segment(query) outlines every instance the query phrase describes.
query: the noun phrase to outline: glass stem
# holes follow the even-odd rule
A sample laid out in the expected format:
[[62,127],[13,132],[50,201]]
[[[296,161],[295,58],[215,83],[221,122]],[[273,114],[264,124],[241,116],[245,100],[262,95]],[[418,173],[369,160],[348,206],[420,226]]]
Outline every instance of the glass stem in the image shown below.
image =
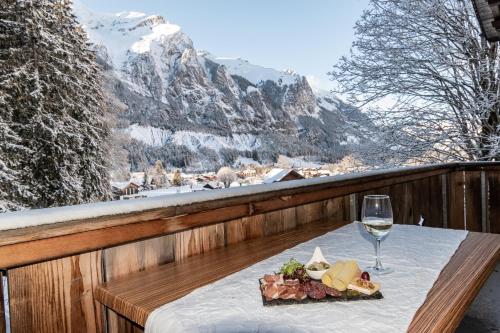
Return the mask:
[[376,249],[375,247],[376,253],[376,260],[375,269],[378,270],[382,269],[382,266],[380,254],[380,247],[381,241],[380,239],[376,239]]

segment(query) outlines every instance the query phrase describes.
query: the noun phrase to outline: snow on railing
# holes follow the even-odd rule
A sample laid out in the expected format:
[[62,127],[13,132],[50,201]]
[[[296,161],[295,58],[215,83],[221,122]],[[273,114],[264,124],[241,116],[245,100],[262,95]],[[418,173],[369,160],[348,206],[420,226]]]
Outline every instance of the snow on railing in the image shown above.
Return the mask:
[[0,231],[35,226],[101,217],[133,213],[162,208],[179,206],[238,197],[242,197],[285,190],[297,189],[326,184],[372,177],[383,175],[390,175],[401,172],[408,173],[415,173],[427,171],[431,169],[444,168],[453,166],[456,164],[441,164],[435,165],[379,170],[343,175],[313,178],[300,180],[294,180],[269,184],[252,185],[233,188],[168,195],[149,198],[103,202],[59,207],[10,212],[0,214]]

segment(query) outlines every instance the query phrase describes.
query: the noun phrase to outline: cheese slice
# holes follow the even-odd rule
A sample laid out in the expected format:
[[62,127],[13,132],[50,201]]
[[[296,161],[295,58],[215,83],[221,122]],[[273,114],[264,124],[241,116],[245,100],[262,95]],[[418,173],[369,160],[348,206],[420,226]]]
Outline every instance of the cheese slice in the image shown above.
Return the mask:
[[378,291],[380,289],[380,285],[381,284],[373,282],[360,279],[362,278],[357,278],[352,281],[352,282],[348,284],[347,289],[354,290],[366,295],[371,295]]

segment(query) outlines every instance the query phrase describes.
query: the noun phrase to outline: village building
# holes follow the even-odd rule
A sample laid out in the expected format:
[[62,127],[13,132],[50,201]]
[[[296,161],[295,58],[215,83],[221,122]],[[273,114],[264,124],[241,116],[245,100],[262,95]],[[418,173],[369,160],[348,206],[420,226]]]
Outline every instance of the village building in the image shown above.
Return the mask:
[[263,181],[264,184],[268,184],[272,183],[277,182],[292,180],[304,179],[305,177],[303,176],[295,170],[293,169],[286,169],[274,168],[267,174]]

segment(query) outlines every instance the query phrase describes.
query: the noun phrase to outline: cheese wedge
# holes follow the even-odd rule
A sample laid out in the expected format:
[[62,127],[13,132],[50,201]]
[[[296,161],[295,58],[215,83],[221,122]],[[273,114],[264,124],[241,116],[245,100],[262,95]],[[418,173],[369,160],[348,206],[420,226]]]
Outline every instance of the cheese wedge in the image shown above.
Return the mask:
[[378,283],[373,282],[364,280],[360,278],[356,278],[348,284],[347,288],[353,290],[354,290],[366,295],[371,295],[378,291],[380,288],[380,284]]
[[340,291],[342,291],[346,289],[347,285],[342,283],[341,281],[336,278],[339,273],[343,268],[344,266],[344,262],[342,261],[338,261],[333,265],[323,274],[322,279],[322,283],[323,283],[328,286],[336,289]]
[[322,277],[322,282],[326,285],[335,289],[342,291],[346,290],[349,283],[355,278],[360,276],[361,272],[358,265],[356,261],[352,260],[346,261],[339,261],[334,264],[330,269],[326,271]]
[[338,274],[336,277],[339,280],[346,286],[356,277],[360,277],[361,273],[361,271],[356,261],[352,260],[344,261],[344,265],[342,269]]

